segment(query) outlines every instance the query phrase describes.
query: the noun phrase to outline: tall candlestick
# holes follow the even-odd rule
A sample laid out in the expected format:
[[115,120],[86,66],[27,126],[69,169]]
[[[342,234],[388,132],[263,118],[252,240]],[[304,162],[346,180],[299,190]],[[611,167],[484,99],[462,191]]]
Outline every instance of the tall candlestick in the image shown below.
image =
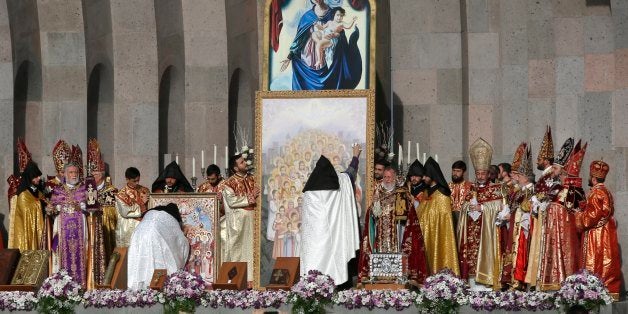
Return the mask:
[[416,155],[418,157],[416,157],[418,161],[420,159],[420,155],[419,151],[420,145],[417,141],[416,146]]
[[214,144],[214,149],[213,164],[217,164],[217,146],[218,145]]
[[400,167],[402,163],[403,157],[403,153],[401,144],[399,144],[398,147],[398,166]]
[[406,162],[409,163],[410,163],[411,145],[411,141],[408,141],[407,152],[407,158]]
[[202,169],[205,168],[204,152],[204,150],[201,150],[201,167]]
[[423,156],[423,164],[425,164],[426,160],[426,154],[424,151]]
[[175,161],[178,165],[179,163],[179,157],[177,153],[175,157]]
[[193,157],[192,160],[192,177],[195,177],[195,172],[196,174],[195,167],[195,157]]

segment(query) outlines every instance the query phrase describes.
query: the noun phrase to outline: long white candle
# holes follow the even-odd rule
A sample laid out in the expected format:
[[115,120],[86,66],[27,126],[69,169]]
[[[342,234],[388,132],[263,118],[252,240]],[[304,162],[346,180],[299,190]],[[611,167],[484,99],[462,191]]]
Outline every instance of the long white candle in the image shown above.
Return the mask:
[[217,164],[217,146],[218,145],[214,144],[214,149],[213,164]]
[[228,146],[225,146],[225,169],[228,169],[229,168],[228,161]]
[[398,166],[400,167],[402,163],[403,157],[403,153],[402,146],[400,143],[398,146]]
[[178,165],[179,163],[179,157],[177,153],[175,157],[175,161]]
[[438,156],[439,155],[435,154],[435,158],[434,158],[437,163],[438,161]]
[[201,169],[205,168],[204,152],[204,150],[201,150]]
[[425,165],[426,159],[426,154],[424,151],[423,156],[423,162]]
[[192,177],[195,177],[196,172],[195,169],[195,157],[193,157],[192,160]]
[[407,152],[407,158],[406,162],[409,163],[410,163],[411,153],[411,141],[408,141]]
[[420,155],[419,151],[420,145],[417,141],[416,146],[416,155],[418,157],[416,157],[418,161],[420,159]]

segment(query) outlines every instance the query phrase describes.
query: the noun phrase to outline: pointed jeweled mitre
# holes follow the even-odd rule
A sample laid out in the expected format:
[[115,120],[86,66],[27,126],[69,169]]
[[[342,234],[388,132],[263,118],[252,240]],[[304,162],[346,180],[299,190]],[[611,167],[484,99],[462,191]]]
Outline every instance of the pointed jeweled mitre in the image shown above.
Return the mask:
[[513,171],[518,171],[518,170],[521,165],[522,160],[525,153],[527,144],[523,141],[517,148],[513,157],[513,161],[512,162],[511,167]]
[[568,138],[564,143],[556,156],[554,160],[554,164],[556,165],[563,166],[563,168],[566,164],[571,155],[574,150],[574,139],[572,138]]
[[520,165],[517,171],[522,174],[525,175],[530,178],[533,178],[534,176],[533,162],[532,159],[531,148],[528,146],[525,153],[524,154]]
[[57,172],[62,172],[66,163],[70,162],[70,157],[71,151],[70,146],[63,140],[59,140],[53,149],[52,154],[54,164]]
[[87,175],[92,176],[94,172],[105,172],[105,166],[98,143],[96,139],[91,139],[88,141],[87,156]]
[[82,180],[84,176],[84,168],[83,161],[82,152],[81,148],[77,145],[72,145],[69,162],[75,164],[78,168],[79,175],[79,179]]
[[581,141],[579,140],[565,166],[565,170],[568,176],[573,177],[579,177],[582,164],[587,147],[589,143],[585,143],[581,148]]
[[31,153],[28,150],[25,144],[25,142],[23,138],[18,138],[17,141],[18,166],[19,173],[21,174],[25,169],[27,165],[32,159]]
[[480,138],[471,145],[469,150],[469,154],[475,171],[488,170],[491,164],[493,150],[489,143]]
[[554,156],[553,139],[552,141],[551,127],[548,125],[545,133],[537,159],[552,159]]

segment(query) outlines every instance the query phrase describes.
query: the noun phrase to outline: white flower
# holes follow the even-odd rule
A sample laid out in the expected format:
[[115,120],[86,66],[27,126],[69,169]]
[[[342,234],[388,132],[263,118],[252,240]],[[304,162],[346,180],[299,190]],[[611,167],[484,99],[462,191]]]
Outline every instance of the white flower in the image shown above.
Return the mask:
[[247,153],[243,153],[242,156],[244,159],[247,159],[248,155]]
[[246,145],[244,146],[243,146],[241,150],[244,152],[249,150],[247,149],[249,149],[247,145]]
[[252,161],[251,160],[247,160],[246,163],[248,166],[252,165]]
[[252,148],[250,149],[249,150],[249,154],[254,154],[254,149]]

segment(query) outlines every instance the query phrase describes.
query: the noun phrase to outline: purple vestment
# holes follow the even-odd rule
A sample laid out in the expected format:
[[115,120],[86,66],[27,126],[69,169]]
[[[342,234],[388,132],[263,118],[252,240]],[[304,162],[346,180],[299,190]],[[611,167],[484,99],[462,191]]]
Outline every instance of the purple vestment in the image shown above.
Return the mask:
[[54,208],[59,211],[57,219],[58,232],[53,241],[53,250],[57,255],[59,259],[59,268],[67,270],[69,274],[76,282],[81,283],[85,288],[86,282],[86,250],[87,240],[85,227],[86,223],[85,216],[81,207],[85,207],[86,197],[86,192],[85,187],[82,183],[74,187],[65,184],[59,186],[54,189],[51,199],[51,203]]

